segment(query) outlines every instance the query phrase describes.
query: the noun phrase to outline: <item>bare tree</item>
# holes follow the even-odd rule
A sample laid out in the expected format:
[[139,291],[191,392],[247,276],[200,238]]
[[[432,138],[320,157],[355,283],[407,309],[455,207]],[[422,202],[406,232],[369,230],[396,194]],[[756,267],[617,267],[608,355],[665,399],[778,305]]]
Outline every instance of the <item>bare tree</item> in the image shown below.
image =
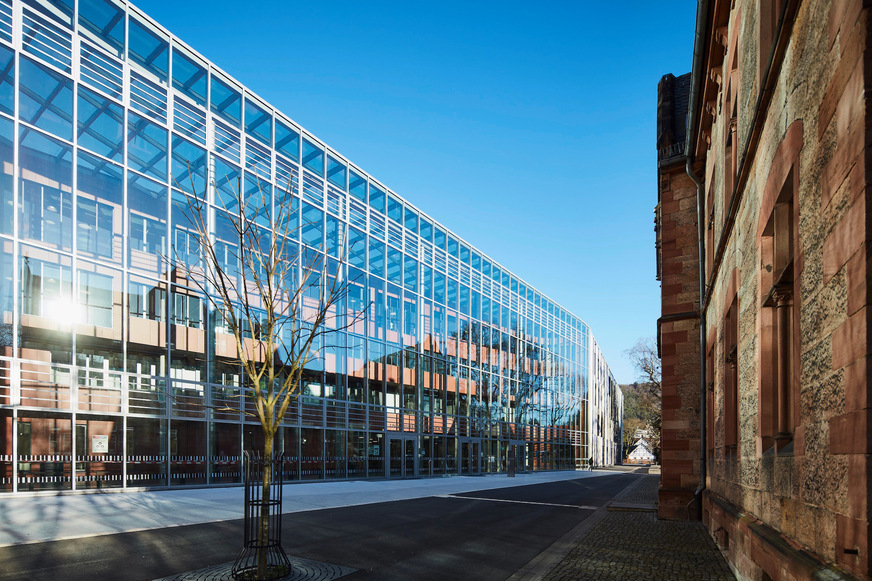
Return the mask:
[[[269,186],[258,183],[257,193],[245,192],[237,179],[232,195],[216,201],[217,207],[210,207],[201,196],[186,196],[186,203],[175,204],[187,221],[186,226],[198,246],[199,260],[181,259],[179,249],[173,248],[176,260],[176,279],[185,279],[195,287],[212,307],[217,328],[213,355],[241,366],[244,382],[242,395],[250,404],[241,406],[245,414],[258,419],[263,435],[263,455],[266,461],[273,457],[275,438],[289,406],[299,395],[307,366],[320,357],[327,336],[347,326],[341,308],[347,287],[339,265],[345,256],[338,251],[345,245],[339,235],[331,258],[294,241],[311,224],[298,225],[296,201],[289,191],[277,192],[274,200]],[[270,519],[267,511],[261,511],[258,530],[257,579],[263,579],[270,575],[266,542],[270,537]],[[263,472],[261,497],[264,506],[268,505],[273,476],[270,463],[266,462]]]
[[626,352],[630,360],[636,368],[639,375],[640,385],[644,386],[646,393],[656,400],[658,404],[661,400],[661,360],[658,354],[656,340],[652,337],[639,339],[633,347]]
[[653,431],[651,442],[654,448],[655,455],[659,458],[660,448],[660,431],[662,415],[661,360],[658,354],[656,338],[651,337],[639,339],[632,349],[627,350],[627,354],[637,371],[639,381],[634,383],[631,390],[625,390],[625,420],[631,407],[637,408],[637,417],[647,426],[639,426],[645,428],[650,427]]

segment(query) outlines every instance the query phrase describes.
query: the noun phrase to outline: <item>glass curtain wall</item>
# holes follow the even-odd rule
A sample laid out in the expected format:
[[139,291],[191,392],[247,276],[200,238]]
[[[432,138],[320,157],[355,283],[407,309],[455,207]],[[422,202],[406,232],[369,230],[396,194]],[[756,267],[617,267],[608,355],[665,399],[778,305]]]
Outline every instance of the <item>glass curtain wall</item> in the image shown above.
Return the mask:
[[227,212],[233,212],[238,193],[261,204],[286,204],[299,228],[291,245],[313,259],[330,261],[332,271],[349,283],[341,308],[353,323],[319,347],[317,362],[307,369],[301,397],[290,407],[276,444],[285,452],[285,480],[401,477],[489,472],[575,468],[584,457],[591,333],[583,322],[323,144],[144,15],[116,0],[0,0],[0,426],[0,492],[238,484],[241,452],[263,444],[258,427],[246,416],[245,387],[232,338],[210,303],[181,272],[201,260],[191,225],[180,210],[194,197],[204,201],[224,270],[234,272],[235,243]]

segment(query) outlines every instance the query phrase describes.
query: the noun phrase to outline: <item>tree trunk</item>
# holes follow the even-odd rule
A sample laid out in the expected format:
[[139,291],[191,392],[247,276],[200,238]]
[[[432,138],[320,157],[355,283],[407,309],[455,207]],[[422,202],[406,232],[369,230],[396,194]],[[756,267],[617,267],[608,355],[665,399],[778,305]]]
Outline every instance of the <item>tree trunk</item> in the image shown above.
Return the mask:
[[258,533],[257,576],[258,579],[268,579],[268,547],[270,521],[269,514],[270,492],[272,476],[272,467],[273,443],[274,435],[265,431],[264,436],[264,466],[262,478],[262,496],[261,494],[262,507],[260,513],[260,525]]

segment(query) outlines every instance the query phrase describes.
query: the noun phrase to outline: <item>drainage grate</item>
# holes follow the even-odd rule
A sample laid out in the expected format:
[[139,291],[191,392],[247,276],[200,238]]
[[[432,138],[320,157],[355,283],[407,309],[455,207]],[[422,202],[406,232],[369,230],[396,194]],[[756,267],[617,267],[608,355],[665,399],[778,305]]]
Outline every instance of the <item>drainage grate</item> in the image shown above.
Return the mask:
[[[283,581],[331,581],[353,573],[357,569],[289,556],[289,560],[293,570],[291,574],[283,579]],[[163,578],[155,581],[232,581],[231,570],[234,562],[230,562]]]

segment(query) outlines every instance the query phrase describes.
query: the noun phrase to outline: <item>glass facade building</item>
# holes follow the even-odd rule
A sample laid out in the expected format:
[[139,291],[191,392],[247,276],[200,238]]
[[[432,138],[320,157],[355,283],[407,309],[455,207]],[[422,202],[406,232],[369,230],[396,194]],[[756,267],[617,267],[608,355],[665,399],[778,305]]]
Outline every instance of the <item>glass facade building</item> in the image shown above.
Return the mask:
[[589,392],[594,381],[609,382],[610,374],[586,324],[425,214],[266,103],[133,7],[113,0],[0,0],[0,492],[234,484],[240,481],[240,451],[259,447],[259,425],[246,421],[240,371],[226,347],[226,334],[206,301],[173,272],[177,261],[196,260],[197,246],[178,209],[191,194],[207,198],[215,239],[226,235],[221,208],[234,202],[236,189],[287,193],[301,226],[296,244],[339,260],[351,287],[345,308],[367,313],[321,352],[279,436],[285,454],[286,480],[401,477],[498,472],[515,463],[519,470],[573,469],[588,457]]

